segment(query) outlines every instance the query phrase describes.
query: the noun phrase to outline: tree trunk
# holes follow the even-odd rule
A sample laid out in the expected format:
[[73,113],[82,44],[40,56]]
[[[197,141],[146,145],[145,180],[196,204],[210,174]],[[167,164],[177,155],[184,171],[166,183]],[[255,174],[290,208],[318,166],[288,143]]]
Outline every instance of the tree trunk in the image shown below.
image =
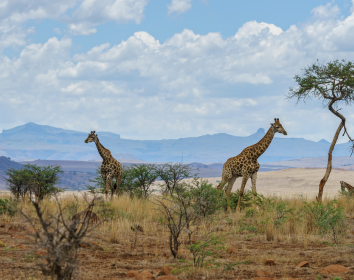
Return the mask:
[[321,180],[319,186],[319,192],[317,197],[316,198],[316,199],[318,203],[322,203],[322,199],[323,191],[325,185],[328,179],[331,172],[332,166],[332,153],[334,149],[335,145],[337,141],[341,130],[344,126],[344,121],[342,120],[335,134],[330,147],[328,154],[328,160],[326,172],[324,176]]

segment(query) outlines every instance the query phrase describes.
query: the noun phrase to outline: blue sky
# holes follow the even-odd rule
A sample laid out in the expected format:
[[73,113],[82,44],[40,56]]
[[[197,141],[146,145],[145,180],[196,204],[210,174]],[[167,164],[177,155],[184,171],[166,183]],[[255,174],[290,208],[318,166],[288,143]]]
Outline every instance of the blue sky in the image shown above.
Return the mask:
[[[97,33],[87,36],[73,36],[69,33],[65,22],[55,19],[31,20],[25,23],[26,28],[35,27],[36,31],[28,36],[28,40],[33,43],[44,43],[50,38],[55,36],[59,38],[66,36],[72,38],[74,47],[71,54],[78,52],[85,52],[98,45],[103,43],[118,44],[123,40],[127,40],[134,32],[145,31],[151,35],[162,43],[175,34],[181,32],[185,29],[193,30],[195,34],[205,35],[211,32],[220,32],[223,37],[229,37],[234,35],[237,31],[245,22],[252,21],[272,23],[284,30],[288,29],[291,25],[304,23],[311,20],[311,12],[315,7],[329,3],[331,1],[316,0],[308,1],[304,0],[294,1],[269,0],[269,1],[260,0],[242,1],[236,0],[232,1],[228,0],[221,1],[211,0],[194,0],[190,2],[191,6],[186,12],[182,13],[178,11],[168,14],[168,7],[171,3],[171,0],[158,0],[153,1],[149,1],[144,10],[144,16],[139,24],[134,21],[109,21],[96,27]],[[341,10],[341,16],[348,16],[352,5],[350,0],[332,1]],[[55,32],[56,27],[60,30],[61,34]],[[68,15],[75,9],[70,9]]]
[[[354,60],[354,41],[347,38],[354,38],[353,0],[326,1],[289,1],[143,0],[26,0],[1,0],[0,5],[0,129],[7,129],[30,122],[83,131],[109,131],[121,134],[122,138],[139,139],[165,139],[197,136],[206,134],[225,133],[243,136],[254,133],[259,127],[268,128],[270,123],[275,117],[279,118],[288,132],[288,137],[301,137],[317,141],[324,138],[330,141],[339,121],[318,102],[313,101],[295,106],[295,102],[284,99],[289,87],[294,86],[293,77],[318,59],[325,62],[335,59]],[[348,123],[348,128],[354,135],[354,114],[352,109],[344,108]]]

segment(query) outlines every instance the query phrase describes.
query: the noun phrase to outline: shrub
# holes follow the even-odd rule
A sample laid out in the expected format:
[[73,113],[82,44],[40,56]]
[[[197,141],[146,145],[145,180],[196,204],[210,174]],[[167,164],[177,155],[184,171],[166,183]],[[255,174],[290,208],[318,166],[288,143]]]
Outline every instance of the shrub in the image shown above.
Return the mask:
[[[134,164],[130,166],[123,166],[123,170],[122,179],[119,187],[118,188],[118,194],[128,194],[132,197],[142,197],[147,198],[151,193],[151,187],[154,182],[158,176],[156,172],[155,165],[151,164]],[[94,183],[94,185],[86,185],[86,188],[92,193],[104,193],[105,187],[101,174],[101,170],[99,166],[96,170],[96,174],[94,178],[89,180],[90,183]]]
[[207,181],[209,180],[198,179],[200,178],[194,178],[192,182],[189,186],[191,193],[194,198],[194,202],[193,206],[197,214],[205,218],[206,217],[215,214],[217,210],[221,209],[221,202],[218,198],[218,189],[214,188],[212,184]]
[[346,188],[341,188],[341,190],[339,192],[340,195],[346,197],[348,199],[353,199],[354,197],[354,191],[351,190],[351,191],[344,189]]
[[159,206],[159,210],[164,218],[161,220],[165,222],[170,232],[169,241],[170,250],[175,259],[177,258],[178,250],[181,243],[178,239],[182,231],[186,225],[186,221],[184,216],[185,212],[183,205],[176,203],[170,202],[172,201],[166,198],[159,199],[155,198],[153,202]]
[[14,202],[7,199],[0,199],[0,215],[2,214],[6,214],[12,216],[14,216],[16,214],[17,210],[17,203]]
[[[32,202],[36,213],[36,217],[32,217],[22,212],[22,214],[32,226],[34,230],[35,242],[37,249],[46,251],[45,255],[41,256],[37,265],[44,275],[49,276],[53,279],[73,279],[73,274],[77,266],[77,261],[78,249],[85,236],[100,224],[93,226],[90,222],[90,215],[85,215],[83,219],[68,220],[66,217],[67,215],[57,199],[56,199],[58,211],[53,215],[46,215],[44,210],[36,202]],[[85,211],[92,211],[97,199],[93,198],[89,203]]]
[[[240,207],[241,210],[249,207],[252,205],[254,198],[254,193],[251,191],[245,191],[243,195],[241,200]],[[236,209],[239,197],[239,190],[240,192],[239,188],[235,193],[231,193],[230,196],[230,208],[235,211]],[[221,206],[226,212],[227,210],[227,198],[225,193],[223,192],[222,192],[219,199],[220,199]]]
[[307,224],[307,228],[308,232],[315,231],[322,235],[329,233],[331,234],[334,244],[338,244],[338,235],[340,231],[342,231],[345,226],[344,222],[345,218],[343,214],[343,208],[336,208],[337,200],[333,200],[325,206],[323,204],[316,202],[309,203],[305,202],[303,203],[305,204],[302,209],[305,215],[306,220]]
[[254,195],[254,207],[247,209],[242,221],[243,224],[241,229],[245,229],[249,231],[262,233],[266,233],[267,239],[272,240],[274,239],[274,230],[282,228],[285,223],[290,219],[294,219],[297,214],[294,213],[295,208],[289,208],[289,203],[282,201],[283,200],[278,201],[273,198],[267,198],[260,194]]
[[211,256],[215,257],[219,257],[219,253],[226,249],[225,248],[223,240],[221,236],[219,236],[209,235],[205,241],[199,241],[195,243],[197,244],[189,244],[191,245],[186,247],[189,249],[193,256],[193,261],[194,267],[203,267],[205,258]]

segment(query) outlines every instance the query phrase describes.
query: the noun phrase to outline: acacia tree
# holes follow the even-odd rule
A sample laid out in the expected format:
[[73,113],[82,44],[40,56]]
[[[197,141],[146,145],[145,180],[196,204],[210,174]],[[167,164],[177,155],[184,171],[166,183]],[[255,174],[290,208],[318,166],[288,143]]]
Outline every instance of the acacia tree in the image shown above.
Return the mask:
[[10,168],[5,171],[6,178],[4,175],[3,180],[6,182],[7,188],[16,198],[18,201],[21,197],[23,200],[25,196],[29,191],[29,183],[28,185],[30,178],[27,169],[18,169]]
[[163,193],[166,194],[172,194],[181,181],[186,178],[191,177],[191,175],[192,169],[190,165],[186,165],[181,163],[167,163],[163,165],[158,167],[157,168],[157,173],[160,178],[164,183],[163,188]]
[[131,168],[131,175],[134,181],[133,182],[134,187],[135,191],[135,194],[140,197],[146,198],[150,195],[151,191],[150,189],[153,183],[154,183],[158,176],[155,165],[151,164],[133,164]]
[[351,105],[354,100],[354,64],[350,62],[336,60],[327,64],[328,65],[320,64],[317,59],[317,63],[305,69],[303,76],[296,75],[294,78],[299,87],[289,89],[288,98],[296,98],[298,103],[301,99],[304,101],[312,97],[322,100],[323,104],[336,116],[340,119],[340,123],[334,135],[328,154],[328,161],[326,171],[324,176],[319,183],[319,192],[316,200],[321,203],[322,199],[323,190],[331,172],[332,166],[332,154],[340,133],[344,128],[343,136],[346,134],[352,144],[351,149],[351,156],[354,151],[354,141],[350,136],[346,127],[346,119],[339,111],[338,106],[342,104]]
[[12,194],[14,194],[17,199],[24,196],[29,193],[31,198],[33,192],[39,201],[43,200],[44,196],[49,196],[53,194],[57,193],[61,191],[57,186],[60,182],[59,173],[63,172],[60,166],[54,166],[50,165],[46,166],[40,166],[33,164],[26,164],[22,168],[17,170],[10,168],[5,172],[6,176],[4,179],[8,187]]

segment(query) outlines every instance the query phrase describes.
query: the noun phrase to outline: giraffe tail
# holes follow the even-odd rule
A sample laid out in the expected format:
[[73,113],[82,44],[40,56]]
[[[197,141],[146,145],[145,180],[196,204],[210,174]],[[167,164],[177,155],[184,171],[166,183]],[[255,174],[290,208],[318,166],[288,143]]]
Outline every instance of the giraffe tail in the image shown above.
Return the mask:
[[117,188],[117,183],[115,182],[113,186],[113,189],[116,190]]

